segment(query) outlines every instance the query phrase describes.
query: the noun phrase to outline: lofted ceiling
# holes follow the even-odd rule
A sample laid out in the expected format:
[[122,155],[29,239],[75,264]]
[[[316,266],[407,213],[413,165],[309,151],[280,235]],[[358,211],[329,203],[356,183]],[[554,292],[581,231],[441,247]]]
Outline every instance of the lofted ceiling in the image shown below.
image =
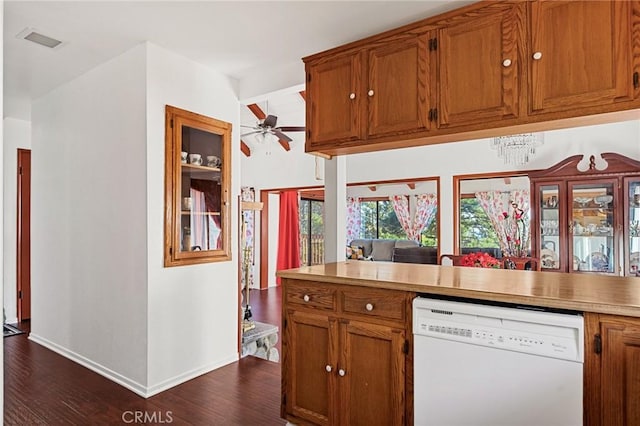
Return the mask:
[[[20,1],[4,0],[4,116],[30,120],[31,101],[140,43],[148,41],[236,79],[240,85],[245,78],[260,76],[263,69],[299,63],[302,57],[471,3],[459,0],[409,1],[137,1]],[[278,116],[278,125],[304,126],[304,102],[297,91],[266,96],[259,104],[264,111]],[[62,45],[54,49],[49,49],[17,37],[26,28],[63,41]],[[243,106],[241,113],[241,124],[252,125],[256,118]]]

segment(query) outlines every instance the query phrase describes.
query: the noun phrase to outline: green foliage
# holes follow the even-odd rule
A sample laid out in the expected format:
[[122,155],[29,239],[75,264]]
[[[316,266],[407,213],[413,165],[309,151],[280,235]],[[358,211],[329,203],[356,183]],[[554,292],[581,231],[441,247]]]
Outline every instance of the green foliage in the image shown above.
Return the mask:
[[493,227],[488,217],[480,205],[477,199],[473,198],[462,198],[460,204],[460,244],[461,248],[468,247],[492,247],[499,248],[499,243]]

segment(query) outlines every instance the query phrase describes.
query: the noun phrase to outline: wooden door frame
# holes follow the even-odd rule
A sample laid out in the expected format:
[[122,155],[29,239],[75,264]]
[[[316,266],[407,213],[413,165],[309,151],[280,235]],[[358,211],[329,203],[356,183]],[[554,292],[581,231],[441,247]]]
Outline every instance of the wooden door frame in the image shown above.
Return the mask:
[[[31,303],[30,266],[31,262],[30,249],[30,217],[31,209],[30,205],[31,185],[31,149],[17,148],[17,165],[16,172],[17,184],[16,207],[16,298],[17,320],[20,322],[31,317]],[[28,175],[28,184],[26,188],[23,188],[23,171],[27,171]],[[26,190],[26,195],[28,198],[25,211],[25,201],[23,198],[23,190]],[[27,259],[24,259],[22,253],[26,243]],[[28,168],[23,170],[23,162],[28,159]],[[24,276],[23,271],[25,265],[27,269],[27,277]],[[24,225],[28,227],[28,232],[23,232]],[[23,264],[27,261],[27,265]]]

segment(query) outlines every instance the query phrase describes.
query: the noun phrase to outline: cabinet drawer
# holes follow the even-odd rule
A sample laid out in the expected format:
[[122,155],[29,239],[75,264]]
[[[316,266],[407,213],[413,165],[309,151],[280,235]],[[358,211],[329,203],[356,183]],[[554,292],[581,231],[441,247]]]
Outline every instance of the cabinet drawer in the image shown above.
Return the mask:
[[336,288],[312,283],[306,283],[300,284],[296,282],[295,284],[290,281],[288,284],[286,291],[286,303],[292,303],[327,310],[336,311]]
[[402,292],[396,292],[389,290],[380,291],[365,289],[367,290],[342,290],[342,308],[345,313],[361,314],[367,316],[400,321],[404,320],[406,316],[406,295]]

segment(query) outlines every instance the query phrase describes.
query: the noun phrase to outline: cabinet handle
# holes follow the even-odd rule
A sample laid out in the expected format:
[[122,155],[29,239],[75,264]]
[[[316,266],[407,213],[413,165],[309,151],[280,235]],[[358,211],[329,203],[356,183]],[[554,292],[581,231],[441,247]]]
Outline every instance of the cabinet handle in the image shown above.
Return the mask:
[[341,369],[339,369],[338,374],[342,377],[344,377],[346,374],[345,370]]
[[366,310],[368,311],[372,311],[374,307],[371,303],[367,303],[365,307]]
[[374,95],[374,91],[373,90],[369,90],[368,92],[368,96],[370,96],[370,97]]
[[541,59],[542,55],[542,53],[540,52],[535,52],[532,57],[533,57],[534,60],[538,60]]
[[330,365],[326,365],[325,370],[330,373],[332,370],[332,366]]
[[355,99],[356,96],[355,93],[351,93],[349,96],[349,97],[351,100]]
[[505,59],[502,64],[505,68],[510,66],[512,63],[513,62],[509,59]]
[[305,294],[303,297],[303,299],[305,302],[309,302],[310,300],[310,296]]

